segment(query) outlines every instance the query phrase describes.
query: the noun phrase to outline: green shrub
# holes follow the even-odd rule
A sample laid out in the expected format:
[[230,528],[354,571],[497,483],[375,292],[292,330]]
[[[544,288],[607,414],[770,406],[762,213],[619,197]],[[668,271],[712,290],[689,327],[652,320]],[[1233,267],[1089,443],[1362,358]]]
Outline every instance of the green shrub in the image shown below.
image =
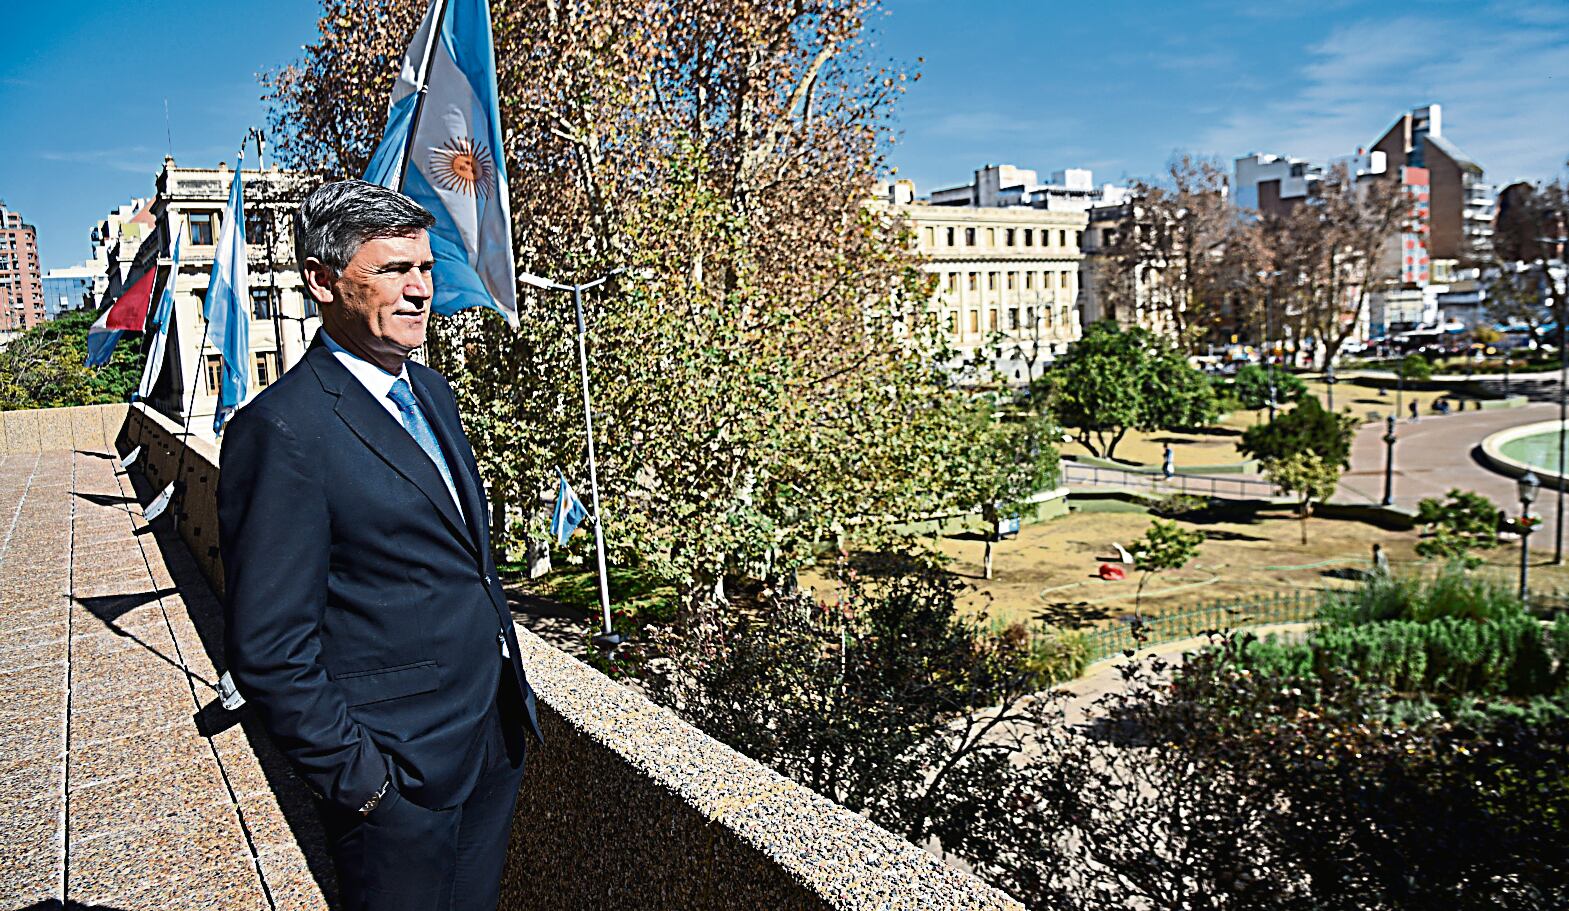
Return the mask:
[[1504,583],[1464,572],[1463,567],[1451,565],[1429,581],[1414,577],[1376,576],[1359,588],[1331,596],[1321,616],[1329,625],[1354,625],[1399,620],[1422,622],[1448,617],[1485,621],[1525,615],[1526,608],[1514,589]]
[[1036,688],[1042,689],[1077,678],[1082,675],[1090,662],[1090,641],[1083,631],[1062,631],[1032,637],[1028,654],[1024,664],[1033,681]]

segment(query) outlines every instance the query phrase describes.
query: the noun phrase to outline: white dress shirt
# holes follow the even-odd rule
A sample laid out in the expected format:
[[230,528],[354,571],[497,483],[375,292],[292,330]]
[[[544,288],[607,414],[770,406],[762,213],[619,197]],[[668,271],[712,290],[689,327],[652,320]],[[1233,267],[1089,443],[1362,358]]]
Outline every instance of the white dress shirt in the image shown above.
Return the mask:
[[[413,387],[405,364],[396,375],[389,373],[380,367],[351,353],[338,343],[322,328],[318,332],[325,345],[337,359],[364,387],[378,403],[382,405],[399,427],[407,431],[397,404],[390,397],[391,389],[398,379],[402,379]],[[463,508],[454,488],[448,488],[460,515],[464,516]],[[448,469],[452,470],[452,461],[448,459]],[[428,423],[429,415],[425,415]]]

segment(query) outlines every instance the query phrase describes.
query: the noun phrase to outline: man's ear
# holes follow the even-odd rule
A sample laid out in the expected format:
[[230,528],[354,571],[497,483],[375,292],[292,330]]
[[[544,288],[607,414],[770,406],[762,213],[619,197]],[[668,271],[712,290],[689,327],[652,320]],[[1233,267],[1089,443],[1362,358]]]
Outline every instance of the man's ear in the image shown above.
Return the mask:
[[306,292],[320,305],[327,305],[332,303],[334,299],[332,284],[338,273],[315,257],[307,257],[302,272]]

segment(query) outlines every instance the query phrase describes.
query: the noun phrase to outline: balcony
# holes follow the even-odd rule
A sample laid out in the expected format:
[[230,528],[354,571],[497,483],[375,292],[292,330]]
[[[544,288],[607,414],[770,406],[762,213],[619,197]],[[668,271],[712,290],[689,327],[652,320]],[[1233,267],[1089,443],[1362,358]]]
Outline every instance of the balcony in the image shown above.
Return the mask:
[[[0,412],[0,512],[14,518],[14,529],[0,544],[0,716],[6,724],[0,755],[0,823],[7,852],[0,885],[6,908],[191,909],[322,909],[335,888],[308,795],[248,712],[228,713],[214,703],[220,667],[222,567],[216,545],[216,449],[194,437],[182,457],[177,425],[143,405]],[[502,893],[506,909],[1021,909],[1017,902],[848,811],[746,758],[519,628],[524,661],[537,692],[546,745],[531,750]],[[189,491],[175,533],[166,518],[150,529],[139,506],[178,475]],[[115,448],[143,447],[131,472],[120,469]]]

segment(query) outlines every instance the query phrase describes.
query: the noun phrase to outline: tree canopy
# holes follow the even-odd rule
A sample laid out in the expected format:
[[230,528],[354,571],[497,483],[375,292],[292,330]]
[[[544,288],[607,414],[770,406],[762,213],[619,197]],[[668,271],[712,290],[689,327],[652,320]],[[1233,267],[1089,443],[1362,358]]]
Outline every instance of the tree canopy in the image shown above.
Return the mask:
[[1111,320],[1093,323],[1041,379],[1048,406],[1060,423],[1077,430],[1078,438],[1092,453],[1114,459],[1117,445],[1129,430],[1168,430],[1202,426],[1216,419],[1218,411],[1214,390],[1205,374],[1192,367],[1172,343],[1140,327],[1124,329]]
[[1293,409],[1278,416],[1274,421],[1248,428],[1237,448],[1246,456],[1268,462],[1286,459],[1303,452],[1315,453],[1323,462],[1342,467],[1349,467],[1351,445],[1357,424],[1356,417],[1328,412],[1315,397],[1304,397]]
[[97,315],[91,309],[65,312],[56,318],[25,331],[0,350],[0,410],[12,410],[126,402],[138,386],[145,361],[139,335],[129,335],[117,345],[109,363],[96,369],[85,366],[87,353],[86,336]]

